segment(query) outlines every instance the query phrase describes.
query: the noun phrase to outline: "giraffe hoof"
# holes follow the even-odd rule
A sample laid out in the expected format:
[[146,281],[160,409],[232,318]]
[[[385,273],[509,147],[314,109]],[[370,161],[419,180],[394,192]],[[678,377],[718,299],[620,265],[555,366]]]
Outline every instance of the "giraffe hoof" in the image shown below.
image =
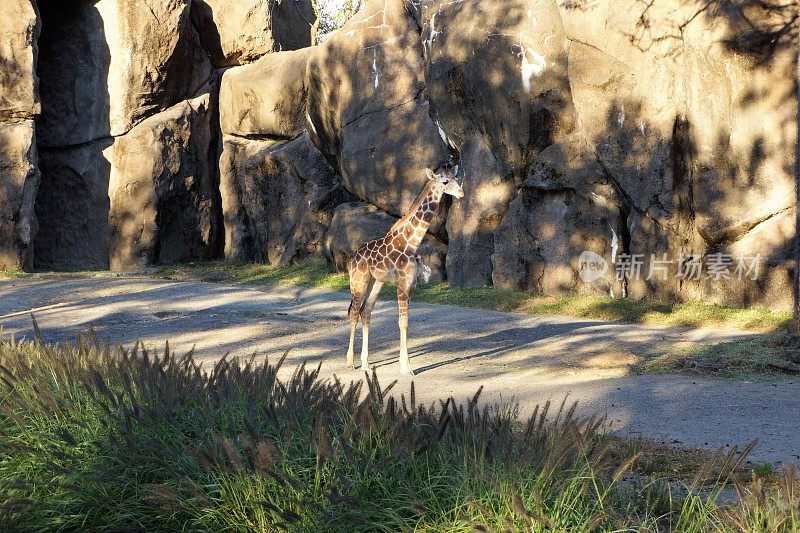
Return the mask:
[[401,374],[404,375],[412,377],[415,375],[413,369],[409,368],[405,367],[407,368],[401,368],[400,371]]
[[371,366],[368,364],[362,364],[360,368],[361,368],[361,370],[369,372],[371,370]]

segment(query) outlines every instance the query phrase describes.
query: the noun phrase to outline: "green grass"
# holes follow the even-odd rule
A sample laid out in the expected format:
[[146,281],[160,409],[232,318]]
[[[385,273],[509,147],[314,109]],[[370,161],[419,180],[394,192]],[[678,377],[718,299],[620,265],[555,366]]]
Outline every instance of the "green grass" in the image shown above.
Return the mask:
[[205,372],[192,358],[107,348],[84,336],[76,345],[48,346],[38,342],[0,341],[0,531],[80,530],[311,531],[796,531],[800,524],[797,496],[798,480],[791,469],[784,469],[779,484],[736,484],[742,500],[734,507],[717,506],[715,497],[741,464],[742,456],[728,456],[703,471],[715,473],[703,496],[658,478],[633,476],[642,453],[603,436],[601,420],[577,420],[572,409],[542,407],[530,419],[519,419],[515,407],[479,407],[479,394],[462,404],[450,399],[429,406],[416,404],[413,389],[395,397],[375,378],[351,385],[319,380],[315,370],[300,368],[287,380],[278,379],[278,365],[222,360]]
[[29,276],[29,274],[23,271],[19,270],[0,270],[0,279],[13,279],[24,278]]
[[688,344],[667,347],[663,352],[653,354],[644,365],[645,370],[651,373],[685,371],[733,379],[753,379],[776,376],[797,376],[800,371],[800,337],[782,331],[757,335],[752,338],[708,345]]
[[[700,302],[669,304],[637,300],[584,295],[564,296],[540,296],[520,291],[499,290],[492,287],[468,288],[452,287],[445,283],[418,287],[413,297],[415,301],[453,305],[492,310],[525,312],[537,314],[563,315],[575,317],[655,325],[695,328],[708,327],[739,329],[751,331],[769,331],[786,328],[792,321],[791,313],[770,310],[762,307],[735,308]],[[157,276],[172,278],[189,278],[246,283],[260,283],[274,285],[306,285],[341,291],[348,290],[348,277],[344,274],[332,273],[325,260],[313,260],[287,267],[273,267],[262,264],[243,264],[227,262],[213,262],[165,267],[156,272]],[[394,295],[394,288],[385,286],[383,297]]]

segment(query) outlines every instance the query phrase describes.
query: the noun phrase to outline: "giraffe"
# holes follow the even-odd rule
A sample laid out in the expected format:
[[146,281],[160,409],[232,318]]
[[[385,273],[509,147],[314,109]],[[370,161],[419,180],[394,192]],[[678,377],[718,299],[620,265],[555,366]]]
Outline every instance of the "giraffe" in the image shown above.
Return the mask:
[[418,274],[431,270],[422,264],[416,252],[428,229],[444,194],[448,194],[461,199],[464,195],[461,185],[456,180],[458,165],[451,170],[447,169],[438,174],[429,169],[424,169],[428,180],[407,214],[396,222],[384,237],[369,242],[359,248],[348,264],[351,295],[351,301],[348,313],[350,324],[350,337],[347,358],[347,366],[354,369],[354,346],[356,330],[360,318],[362,325],[361,369],[368,370],[368,351],[370,316],[381,289],[385,283],[396,284],[399,313],[400,343],[400,373],[414,375],[409,363],[407,347],[408,313],[408,301],[415,287]]

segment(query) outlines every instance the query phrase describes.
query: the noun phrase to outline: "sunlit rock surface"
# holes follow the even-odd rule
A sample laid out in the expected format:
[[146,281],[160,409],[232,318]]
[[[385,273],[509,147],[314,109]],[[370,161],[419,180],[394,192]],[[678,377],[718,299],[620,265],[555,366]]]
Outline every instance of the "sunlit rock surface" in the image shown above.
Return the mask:
[[[453,285],[524,289],[543,294],[588,293],[682,301],[702,298],[727,304],[790,307],[795,213],[794,148],[797,135],[794,56],[789,47],[752,47],[753,28],[782,22],[780,9],[766,15],[756,1],[744,12],[692,1],[532,0],[485,1],[417,0],[371,0],[344,26],[315,45],[315,18],[309,2],[247,0],[236,5],[216,0],[104,0],[67,4],[53,0],[14,0],[0,5],[0,59],[4,65],[0,86],[0,166],[4,173],[0,201],[0,261],[3,268],[117,268],[212,256],[286,264],[310,255],[325,255],[339,268],[361,240],[376,236],[382,218],[403,216],[424,184],[424,168],[458,162],[466,196],[460,201],[445,200],[429,232],[436,242],[435,269]],[[722,276],[709,275],[708,264],[725,256],[730,262]],[[701,276],[680,277],[692,260],[704,263]],[[584,276],[584,252],[595,267],[608,263],[599,275]],[[618,271],[619,261],[634,256],[641,264],[634,270]],[[182,213],[168,231],[160,213]],[[759,262],[757,268],[741,273],[742,260]]]
[[33,121],[40,111],[38,79],[35,73],[40,26],[35,7],[30,0],[15,0],[0,3],[0,270],[32,269],[33,263],[33,242],[38,226],[34,210],[34,203],[40,179],[34,125]]

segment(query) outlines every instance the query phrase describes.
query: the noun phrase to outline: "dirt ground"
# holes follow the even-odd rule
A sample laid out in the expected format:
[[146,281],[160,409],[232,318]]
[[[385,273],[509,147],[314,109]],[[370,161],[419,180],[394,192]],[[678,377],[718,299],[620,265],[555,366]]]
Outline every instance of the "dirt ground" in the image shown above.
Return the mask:
[[[482,384],[484,402],[518,401],[523,416],[545,401],[577,401],[580,415],[605,414],[612,430],[626,436],[639,436],[665,443],[712,449],[722,446],[742,446],[758,438],[751,461],[800,464],[800,381],[760,382],[733,382],[683,375],[637,375],[630,370],[642,357],[664,343],[732,340],[744,334],[728,331],[667,329],[563,317],[522,315],[412,302],[409,347],[418,399],[429,401],[452,395],[458,398],[471,397]],[[306,288],[235,286],[197,282],[174,282],[141,277],[100,277],[94,278],[37,276],[32,278],[0,281],[0,327],[6,335],[31,337],[33,313],[48,341],[72,340],[77,332],[93,328],[100,337],[128,345],[139,339],[148,347],[161,349],[166,339],[179,354],[194,346],[199,359],[210,364],[224,354],[277,358],[289,351],[283,372],[291,372],[299,363],[322,364],[322,375],[347,381],[362,379],[363,371],[346,369],[348,294]],[[370,358],[383,384],[399,380],[394,392],[407,394],[412,377],[400,376],[397,362],[398,338],[396,303],[382,300],[373,312]]]

